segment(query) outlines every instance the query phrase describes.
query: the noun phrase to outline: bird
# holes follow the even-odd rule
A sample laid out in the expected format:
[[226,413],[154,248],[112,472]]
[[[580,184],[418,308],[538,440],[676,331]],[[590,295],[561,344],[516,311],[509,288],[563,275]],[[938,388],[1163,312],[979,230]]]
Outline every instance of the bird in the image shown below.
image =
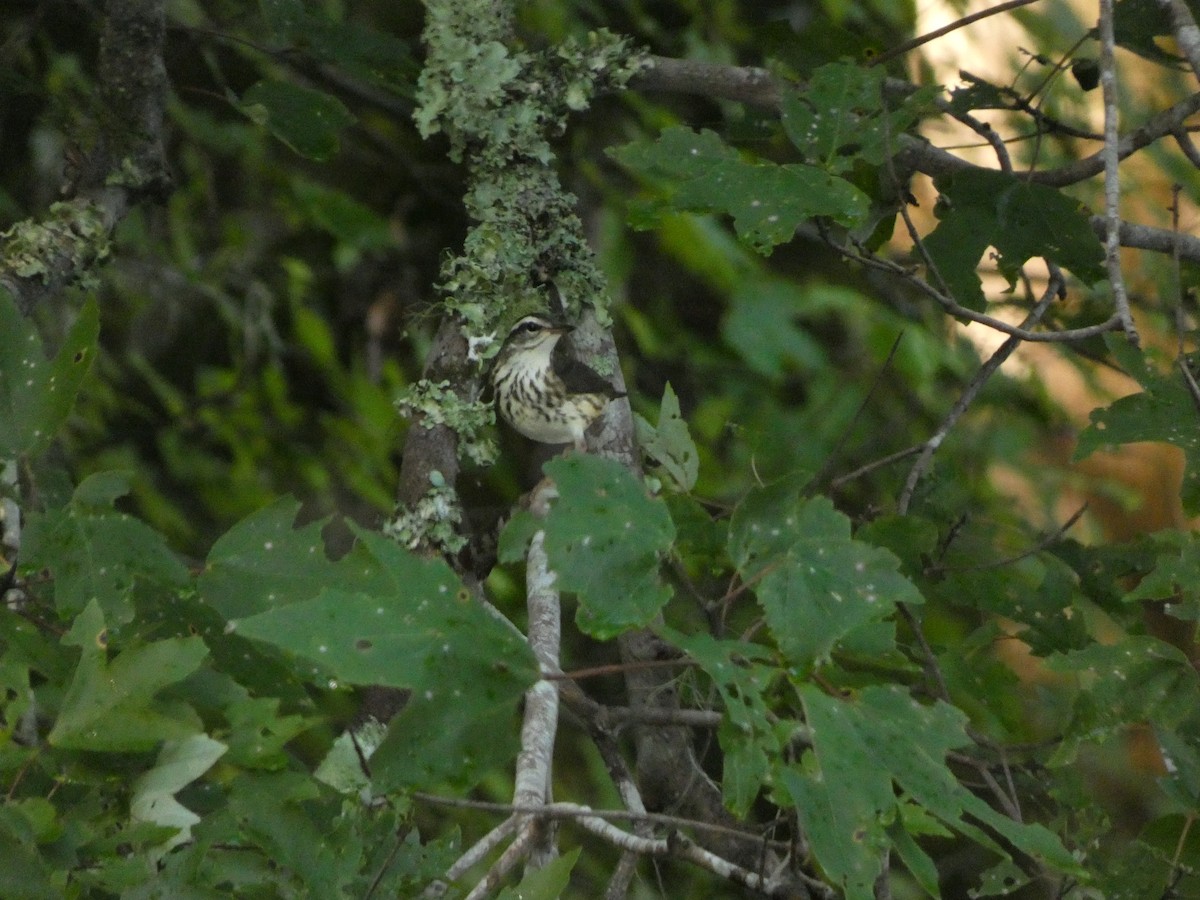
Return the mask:
[[534,441],[547,444],[572,444],[579,451],[585,450],[584,437],[586,429],[600,416],[611,401],[627,395],[617,391],[600,375],[570,355],[559,340],[574,328],[541,315],[526,315],[512,326],[499,351],[492,373],[492,384],[500,416],[517,432]]

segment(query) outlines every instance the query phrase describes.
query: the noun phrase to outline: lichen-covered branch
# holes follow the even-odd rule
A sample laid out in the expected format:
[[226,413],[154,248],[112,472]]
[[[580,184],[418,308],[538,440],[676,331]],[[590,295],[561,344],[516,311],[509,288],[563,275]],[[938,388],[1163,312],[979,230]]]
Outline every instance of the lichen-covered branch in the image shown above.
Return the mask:
[[99,90],[98,121],[77,127],[78,164],[63,192],[72,199],[54,204],[42,219],[19,222],[0,236],[0,286],[8,290],[26,315],[42,300],[76,284],[87,284],[95,266],[108,257],[108,236],[133,206],[144,198],[161,199],[168,184],[162,146],[163,113],[168,84],[161,55],[165,26],[163,0],[110,0],[104,5],[97,76]]
[[[642,64],[626,42],[604,32],[539,53],[513,51],[511,4],[497,0],[429,0],[424,38],[428,53],[419,84],[416,122],[423,135],[446,134],[452,157],[468,166],[465,208],[473,223],[460,254],[444,262],[439,286],[446,314],[417,395],[427,395],[436,384],[443,400],[455,396],[454,408],[475,409],[482,393],[481,376],[487,360],[497,351],[503,321],[547,304],[547,292],[538,286],[539,279],[554,281],[575,316],[588,307],[605,314],[604,283],[584,240],[573,197],[558,182],[548,139],[562,132],[571,113],[586,108],[595,92],[621,87]],[[397,519],[410,546],[456,553],[466,539],[447,539],[447,522],[462,522],[461,510],[429,502],[435,492],[447,502],[456,482],[460,456],[480,460],[489,454],[483,436],[488,417],[438,418],[415,408],[402,466]]]

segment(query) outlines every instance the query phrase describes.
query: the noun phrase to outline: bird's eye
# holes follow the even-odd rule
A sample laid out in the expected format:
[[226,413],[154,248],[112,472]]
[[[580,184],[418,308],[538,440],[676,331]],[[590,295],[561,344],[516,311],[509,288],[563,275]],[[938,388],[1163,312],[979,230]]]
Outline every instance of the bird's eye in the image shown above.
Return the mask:
[[521,332],[528,333],[534,333],[542,330],[542,324],[536,321],[529,321],[522,324],[519,329]]

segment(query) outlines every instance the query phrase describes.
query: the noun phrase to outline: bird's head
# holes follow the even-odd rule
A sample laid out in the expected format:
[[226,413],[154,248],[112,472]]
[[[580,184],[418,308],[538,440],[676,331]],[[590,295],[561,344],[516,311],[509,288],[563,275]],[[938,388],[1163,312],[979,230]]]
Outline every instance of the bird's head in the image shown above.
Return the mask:
[[501,357],[510,357],[516,354],[531,353],[548,356],[561,336],[570,331],[571,327],[539,315],[527,315],[516,322],[507,335],[501,350]]

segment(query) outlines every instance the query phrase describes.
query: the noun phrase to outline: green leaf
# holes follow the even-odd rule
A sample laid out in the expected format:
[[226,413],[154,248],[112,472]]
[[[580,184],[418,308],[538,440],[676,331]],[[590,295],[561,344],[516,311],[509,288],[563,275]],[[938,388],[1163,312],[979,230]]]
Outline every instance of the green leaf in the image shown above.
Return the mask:
[[566,891],[571,873],[578,860],[582,847],[577,848],[555,858],[542,867],[526,874],[518,885],[504,890],[497,896],[497,900],[557,900]]
[[979,887],[970,891],[971,898],[998,896],[1005,896],[1018,890],[1030,882],[1030,877],[1014,862],[1010,859],[1004,859],[980,873],[979,882]]
[[264,18],[278,40],[290,42],[293,50],[305,51],[333,65],[358,79],[387,88],[407,97],[413,96],[418,70],[410,46],[394,36],[354,21],[336,21],[319,13],[310,12],[300,0],[259,0]]
[[[913,838],[913,829],[905,822],[895,822],[887,830],[888,836],[900,859],[926,894],[934,898],[940,898],[939,874],[935,863]],[[902,809],[921,809],[907,803]],[[944,836],[949,836],[948,832],[943,832]]]
[[1164,531],[1151,536],[1152,545],[1158,551],[1153,567],[1124,598],[1129,601],[1144,600],[1166,601],[1165,612],[1177,618],[1192,620],[1200,619],[1200,542],[1194,532]]
[[371,760],[372,783],[378,793],[400,790],[427,789],[432,785],[449,784],[465,790],[477,784],[486,774],[511,765],[519,752],[517,702],[520,693],[503,684],[494,686],[476,673],[462,673],[451,665],[431,666],[432,679],[440,679],[440,686],[414,691],[403,709],[392,719],[387,734]]
[[762,646],[742,641],[718,640],[702,633],[688,635],[660,626],[658,630],[664,638],[687,653],[712,680],[721,697],[726,715],[717,734],[724,753],[722,787],[724,803],[736,815],[745,816],[769,777],[772,763],[783,751],[787,733],[781,735],[773,720],[773,714],[765,696],[779,679],[779,668],[765,664],[771,656]]
[[90,600],[96,600],[108,621],[114,626],[128,623],[133,617],[132,594],[137,583],[157,585],[169,592],[177,591],[188,581],[187,569],[167,546],[162,535],[140,521],[110,508],[112,501],[127,491],[126,475],[112,472],[92,475],[79,485],[66,508],[30,515],[23,546],[23,567],[30,571],[49,571],[54,577],[54,595],[57,608],[67,617],[80,613]]
[[[577,594],[581,605],[576,618],[582,631],[605,640],[626,629],[650,623],[671,595],[659,576],[659,559],[670,547],[676,533],[666,506],[661,499],[648,496],[641,482],[617,461],[584,454],[569,454],[546,463],[544,473],[554,480],[558,494],[545,520],[545,548],[551,568],[557,573],[560,589]],[[537,529],[526,512],[507,527],[525,535]],[[514,540],[502,538],[502,544],[511,551]]]
[[1173,800],[1190,813],[1200,812],[1200,720],[1193,714],[1177,727],[1166,727],[1159,723],[1154,723],[1154,734],[1166,765],[1166,774],[1158,779],[1159,786]]
[[869,900],[874,897],[873,885],[881,870],[881,855],[889,844],[883,825],[896,802],[889,773],[877,765],[851,719],[842,715],[843,703],[804,686],[800,690],[813,742],[812,748],[804,753],[800,766],[785,767],[778,777],[781,792],[792,801],[814,856],[833,883],[844,891],[847,900]]
[[1054,756],[1057,763],[1071,761],[1082,745],[1098,743],[1120,733],[1131,725],[1151,719],[1164,725],[1176,724],[1200,705],[1200,688],[1196,671],[1183,653],[1172,645],[1148,636],[1129,636],[1111,645],[1095,644],[1084,649],[1048,657],[1045,664],[1053,671],[1076,673],[1081,688],[1075,699],[1072,722]]
[[941,222],[925,240],[925,247],[950,292],[961,305],[981,311],[985,303],[977,268],[987,247],[995,247],[1001,272],[1014,287],[1021,266],[1032,257],[1044,257],[1069,270],[1088,285],[1104,279],[1102,246],[1091,228],[1087,210],[1077,201],[1053,188],[1027,182],[1007,173],[981,169],[969,169],[934,179],[940,194],[937,210]]
[[300,894],[315,897],[344,897],[341,887],[352,878],[360,863],[363,851],[361,836],[352,831],[350,817],[343,810],[339,815],[340,803],[322,802],[318,783],[305,774],[294,772],[242,775],[228,786],[228,807],[237,824],[239,841],[261,847],[273,865],[280,867],[294,879],[296,890],[282,891],[286,895]]
[[[1120,336],[1106,337],[1106,344],[1126,373],[1142,385],[1142,392],[1122,397],[1107,407],[1090,412],[1090,425],[1080,434],[1075,454],[1076,461],[1107,446],[1144,441],[1160,441],[1182,448],[1187,462],[1182,494],[1184,508],[1192,514],[1200,510],[1200,431],[1194,427],[1198,402],[1192,397],[1183,374],[1176,369],[1161,373],[1154,369],[1143,355]],[[1196,371],[1194,354],[1182,360],[1192,371]]]
[[971,822],[982,821],[1022,851],[1068,874],[1083,874],[1077,862],[1053,834],[1041,825],[1019,823],[998,813],[960,783],[944,762],[948,752],[971,743],[964,730],[966,718],[959,710],[940,702],[929,707],[917,703],[899,688],[870,686],[851,701],[830,697],[813,685],[803,684],[797,688],[811,732],[812,749],[803,756],[801,766],[784,769],[779,784],[792,799],[818,862],[846,890],[847,898],[870,898],[882,851],[889,842],[885,827],[896,818],[898,802],[893,785],[944,823],[1004,856],[1006,851]]
[[107,634],[98,604],[93,600],[77,619],[68,637],[84,650],[48,740],[52,746],[67,749],[98,751],[139,751],[151,749],[160,741],[191,736],[203,729],[192,708],[180,703],[157,700],[157,692],[178,682],[196,670],[209,652],[200,638],[169,639],[127,649],[109,662],[106,658]]
[[655,143],[639,142],[615,150],[612,155],[626,168],[667,185],[670,208],[699,212],[720,212],[732,215],[738,235],[764,254],[776,245],[790,240],[801,223],[820,215],[850,227],[865,221],[869,206],[869,198],[850,183],[812,166],[799,164],[781,165],[745,162],[712,131],[695,132],[685,128],[674,127],[665,130]]
[[94,300],[87,300],[53,360],[46,359],[42,342],[31,320],[22,316],[8,292],[0,288],[0,423],[0,458],[39,453],[55,437],[72,407],[79,387],[90,368],[95,352],[99,330],[98,309]]
[[332,95],[286,82],[265,80],[252,85],[235,104],[240,111],[256,124],[267,128],[276,137],[302,156],[319,161],[329,159],[339,150],[338,133],[356,120],[342,102]]
[[913,584],[897,572],[899,561],[889,551],[852,539],[849,520],[825,498],[800,500],[797,485],[784,483],[751,493],[738,507],[731,523],[729,551],[745,583],[752,583],[774,637],[791,665],[806,670],[826,660],[837,645],[861,629],[890,617],[898,603],[919,604],[924,600]]
[[371,590],[357,593],[328,587],[315,597],[232,622],[238,634],[268,643],[316,662],[339,679],[355,684],[377,684],[439,692],[448,685],[440,682],[446,667],[459,673],[453,682],[487,679],[489,695],[506,695],[515,700],[537,676],[537,669],[523,637],[473,598],[443,560],[421,559],[378,533],[361,531],[358,536],[375,571]]
[[7,805],[0,807],[0,896],[14,900],[44,900],[49,897],[62,896],[61,883],[56,885],[50,868],[39,851],[34,834],[28,823],[18,810]]
[[371,767],[376,787],[383,791],[447,781],[468,785],[491,767],[511,760],[517,750],[514,714],[523,692],[537,679],[538,669],[522,635],[470,596],[442,560],[422,560],[382,535],[361,531],[359,549],[349,558],[364,574],[356,592],[329,587],[313,598],[236,621],[237,633],[281,648],[314,662],[341,681],[357,684],[378,684],[409,689],[412,693],[403,711],[393,719],[387,736],[372,758]]
[[313,597],[324,587],[344,585],[344,579],[326,557],[321,531],[325,523],[317,520],[297,529],[292,527],[300,505],[295,499],[286,497],[244,519],[216,541],[209,553],[207,564],[198,582],[198,588],[206,602],[228,619],[244,618],[259,612]]
[[176,846],[191,839],[191,826],[199,822],[201,817],[178,802],[174,795],[206,772],[227,751],[225,745],[201,733],[181,739],[165,742],[153,767],[142,774],[133,785],[130,803],[130,817],[133,822],[146,822],[176,829],[177,833],[161,846],[155,856],[160,856]]
[[885,110],[883,90],[886,73],[882,67],[867,67],[847,62],[836,62],[815,69],[803,93],[787,92],[784,97],[782,122],[788,137],[810,162],[836,174],[850,170],[859,160],[878,167],[896,151],[899,134],[916,121],[920,112],[939,91],[935,86],[925,87]]
[[678,398],[668,382],[661,403],[657,425],[653,427],[638,416],[638,442],[642,449],[671,479],[682,491],[690,491],[695,485],[699,471],[699,460],[696,446],[681,415]]

